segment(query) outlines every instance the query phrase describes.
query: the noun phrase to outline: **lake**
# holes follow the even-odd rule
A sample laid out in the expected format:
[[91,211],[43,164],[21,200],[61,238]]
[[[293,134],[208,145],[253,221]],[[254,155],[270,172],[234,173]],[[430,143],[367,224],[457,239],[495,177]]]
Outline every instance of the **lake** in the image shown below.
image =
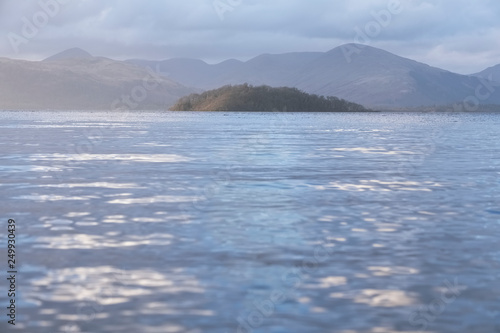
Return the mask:
[[205,332],[309,333],[500,332],[500,113],[210,113],[141,112],[124,114],[108,112],[6,112],[0,113],[1,236],[2,276],[7,275],[7,222],[13,218],[16,226],[16,327],[7,323],[7,281],[0,283],[2,317],[0,332],[122,332],[126,333]]

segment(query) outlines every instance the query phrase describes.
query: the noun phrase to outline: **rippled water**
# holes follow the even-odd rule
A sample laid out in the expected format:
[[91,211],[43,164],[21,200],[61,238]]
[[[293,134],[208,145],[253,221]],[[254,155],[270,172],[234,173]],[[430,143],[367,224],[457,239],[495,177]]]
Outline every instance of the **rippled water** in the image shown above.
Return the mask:
[[[0,116],[0,205],[4,227],[9,217],[17,221],[19,273],[17,330],[23,332],[159,332],[269,332],[273,333],[318,332],[366,333],[407,332],[500,332],[500,114],[416,114],[382,113],[371,114],[277,113],[140,113],[124,116],[107,112],[2,112]],[[10,331],[3,314],[0,331]],[[5,291],[1,291],[2,309],[6,303]],[[6,249],[2,245],[1,256],[6,259]],[[6,226],[1,237],[6,244]]]

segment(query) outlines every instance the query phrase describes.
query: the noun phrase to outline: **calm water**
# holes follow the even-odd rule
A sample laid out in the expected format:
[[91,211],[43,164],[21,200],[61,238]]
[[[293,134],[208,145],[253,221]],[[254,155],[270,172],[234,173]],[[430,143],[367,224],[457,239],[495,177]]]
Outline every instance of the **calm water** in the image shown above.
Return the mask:
[[[17,220],[18,300],[17,331],[33,333],[113,332],[136,333],[194,332],[349,333],[442,332],[500,333],[500,114],[423,114],[147,113],[124,116],[105,112],[3,112],[0,116],[0,189],[2,277],[6,275],[6,219]],[[6,282],[0,283],[1,308],[7,307]],[[0,332],[12,331],[3,310]]]

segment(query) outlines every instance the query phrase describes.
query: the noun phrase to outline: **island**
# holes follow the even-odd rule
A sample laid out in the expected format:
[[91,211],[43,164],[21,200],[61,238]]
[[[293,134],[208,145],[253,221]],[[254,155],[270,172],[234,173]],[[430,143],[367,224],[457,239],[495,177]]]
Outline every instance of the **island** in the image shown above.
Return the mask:
[[227,111],[288,112],[365,112],[370,110],[361,105],[330,96],[326,97],[306,93],[296,88],[284,87],[277,88],[264,85],[260,86],[254,86],[247,84],[239,85],[227,85],[217,89],[207,91],[200,94],[196,93],[180,98],[174,106],[170,108],[170,111]]

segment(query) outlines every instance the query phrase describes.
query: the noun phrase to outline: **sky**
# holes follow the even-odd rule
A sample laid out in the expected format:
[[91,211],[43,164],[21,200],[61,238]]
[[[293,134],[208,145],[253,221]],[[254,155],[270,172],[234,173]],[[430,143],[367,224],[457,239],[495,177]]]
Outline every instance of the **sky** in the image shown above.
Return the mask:
[[312,51],[327,51],[342,44],[356,42],[384,49],[396,54],[461,74],[471,74],[500,63],[500,1],[494,0],[238,0],[0,0],[0,57],[33,60],[39,60],[69,48],[79,47],[97,56],[103,56],[121,60],[135,58],[158,60],[180,57],[197,58],[213,63],[229,59],[247,60],[260,54]]

